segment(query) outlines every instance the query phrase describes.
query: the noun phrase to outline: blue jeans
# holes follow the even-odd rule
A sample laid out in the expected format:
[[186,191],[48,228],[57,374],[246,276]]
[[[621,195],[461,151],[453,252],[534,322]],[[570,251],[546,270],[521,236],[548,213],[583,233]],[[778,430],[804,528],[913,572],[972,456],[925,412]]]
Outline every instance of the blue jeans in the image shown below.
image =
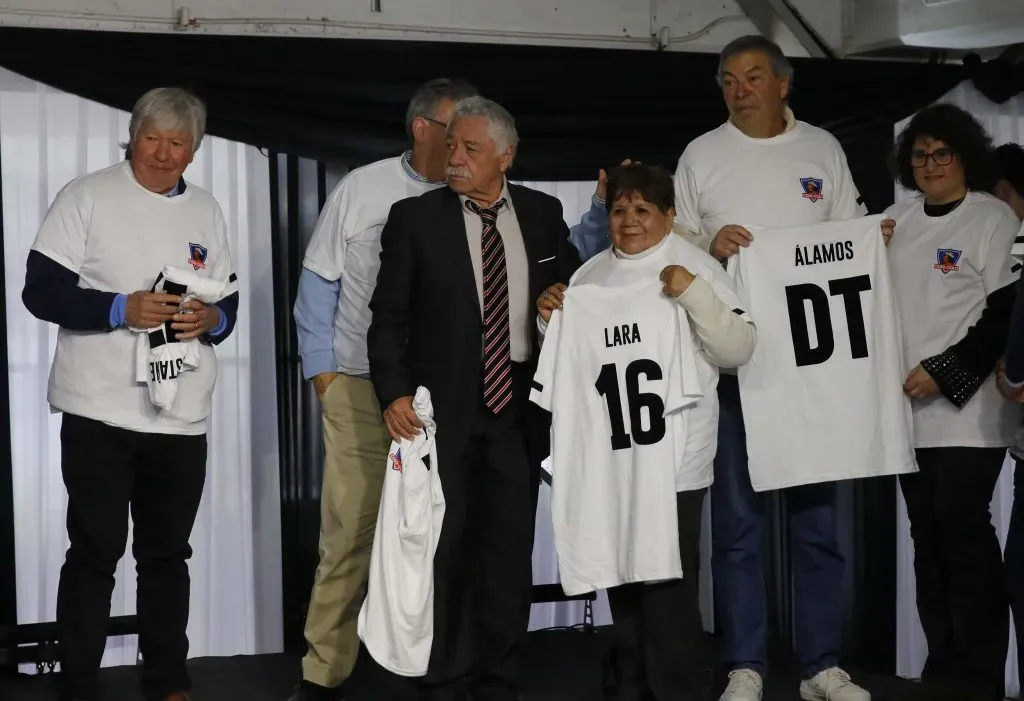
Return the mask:
[[[751,669],[763,675],[767,672],[767,608],[762,546],[764,527],[764,497],[752,489],[748,468],[745,431],[737,378],[723,373],[719,386],[720,413],[715,478],[711,491],[713,539],[712,569],[718,618],[725,640],[729,669]],[[845,562],[837,539],[836,484],[828,483],[788,488],[785,497],[792,555],[795,639],[802,676],[806,680],[824,670],[837,665],[841,618],[840,601]]]
[[1015,460],[1014,479],[1014,497],[1004,555],[1004,559],[1007,575],[1009,600],[1015,628],[1017,646],[1018,668],[1024,676],[1024,473],[1024,463],[1020,460]]

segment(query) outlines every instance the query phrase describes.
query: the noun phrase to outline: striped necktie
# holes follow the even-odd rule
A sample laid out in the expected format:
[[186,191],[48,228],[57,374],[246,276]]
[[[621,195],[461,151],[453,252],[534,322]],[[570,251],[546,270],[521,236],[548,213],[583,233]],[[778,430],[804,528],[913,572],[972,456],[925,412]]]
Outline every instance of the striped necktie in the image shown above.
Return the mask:
[[495,414],[499,414],[509,403],[512,393],[508,285],[504,246],[496,222],[498,211],[506,202],[502,198],[489,208],[483,208],[471,200],[466,200],[467,208],[481,217],[482,225],[483,327],[483,389],[485,406]]

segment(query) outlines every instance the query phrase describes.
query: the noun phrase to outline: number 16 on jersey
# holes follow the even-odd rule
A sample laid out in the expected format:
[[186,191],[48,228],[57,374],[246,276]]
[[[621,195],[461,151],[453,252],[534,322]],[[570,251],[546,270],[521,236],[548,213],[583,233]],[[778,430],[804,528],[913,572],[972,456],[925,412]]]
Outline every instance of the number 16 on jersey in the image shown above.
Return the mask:
[[[638,445],[651,445],[660,442],[666,434],[665,407],[663,399],[658,394],[641,391],[640,382],[642,378],[651,381],[663,380],[663,370],[656,361],[649,359],[635,359],[625,364],[624,374],[625,391],[620,390],[619,363],[608,363],[603,365],[595,383],[595,387],[604,400],[612,429],[610,440],[613,451],[631,449],[634,441]],[[644,413],[647,409],[647,428],[644,427]]]

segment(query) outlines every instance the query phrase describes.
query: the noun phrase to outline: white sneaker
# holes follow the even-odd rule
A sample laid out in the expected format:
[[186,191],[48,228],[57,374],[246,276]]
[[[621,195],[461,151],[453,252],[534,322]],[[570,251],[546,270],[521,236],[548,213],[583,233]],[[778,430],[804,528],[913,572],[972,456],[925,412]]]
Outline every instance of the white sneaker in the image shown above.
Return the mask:
[[839,667],[832,667],[821,672],[811,679],[803,681],[800,686],[800,697],[805,701],[870,701],[871,697],[870,693],[852,682],[850,675]]
[[741,669],[730,672],[728,686],[718,701],[762,701],[763,680],[760,674],[752,670],[746,669]]

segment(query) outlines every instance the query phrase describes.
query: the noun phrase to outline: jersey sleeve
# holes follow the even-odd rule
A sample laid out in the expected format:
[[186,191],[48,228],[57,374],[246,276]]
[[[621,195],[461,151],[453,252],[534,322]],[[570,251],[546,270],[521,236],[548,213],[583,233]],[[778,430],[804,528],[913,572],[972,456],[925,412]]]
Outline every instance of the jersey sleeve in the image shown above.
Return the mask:
[[[714,294],[736,314],[749,323],[753,323],[745,304],[741,302],[736,285],[728,272],[720,266],[702,266],[696,273],[709,284]],[[747,251],[743,250],[739,256],[733,256],[730,261],[730,269],[735,275],[737,280],[742,279],[742,269],[739,258]]]
[[834,141],[834,158],[833,169],[834,193],[830,219],[834,221],[852,219],[864,216],[868,211],[851,174],[846,156],[838,141]]
[[683,328],[688,328],[685,311],[678,307],[672,310],[675,317],[673,325],[675,326],[672,336],[672,350],[668,357],[671,358],[666,369],[665,388],[665,416],[678,411],[687,405],[684,372],[687,362],[683,345]]
[[83,188],[76,182],[72,182],[60,191],[51,205],[30,249],[44,255],[77,275],[80,271],[85,259],[91,208]]
[[346,244],[350,228],[348,224],[351,217],[352,183],[347,176],[341,180],[327,200],[319,216],[304,257],[303,266],[328,281],[333,282],[340,279],[344,271]]
[[210,277],[215,280],[226,282],[222,297],[227,297],[238,292],[238,283],[228,239],[227,225],[221,209],[214,200],[213,206],[215,210],[214,217],[214,240],[217,246],[216,257],[211,261],[210,270]]
[[1017,234],[1011,249],[1011,254],[1015,259],[1015,268],[1014,273],[1018,273],[1021,268],[1021,263],[1024,262],[1024,222],[1022,222],[1019,232]]
[[1015,240],[1020,230],[1015,216],[1008,210],[1001,211],[992,226],[990,235],[985,239],[981,253],[982,259],[982,279],[986,295],[990,295],[994,292],[1015,283],[1021,271],[1012,253]]
[[537,370],[531,383],[530,400],[547,411],[552,411],[553,403],[556,363],[557,355],[560,343],[560,335],[562,319],[561,311],[554,311],[549,321],[544,338],[544,343],[539,354]]

